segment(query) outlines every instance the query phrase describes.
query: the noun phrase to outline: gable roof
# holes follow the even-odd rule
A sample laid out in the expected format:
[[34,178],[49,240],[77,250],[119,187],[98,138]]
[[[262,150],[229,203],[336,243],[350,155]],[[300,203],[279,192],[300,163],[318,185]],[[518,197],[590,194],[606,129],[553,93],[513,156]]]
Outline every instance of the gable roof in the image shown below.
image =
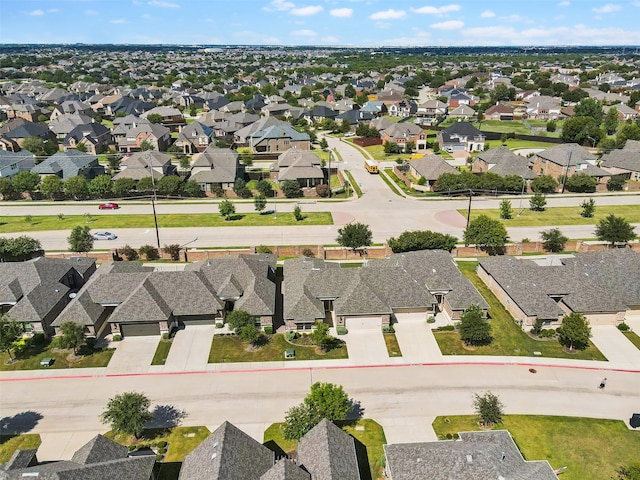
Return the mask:
[[97,173],[104,173],[104,168],[98,164],[98,156],[89,154],[75,150],[69,150],[65,152],[58,152],[49,157],[39,164],[33,167],[31,171],[40,175],[58,175],[65,179],[87,172],[91,170]]
[[591,163],[595,165],[596,159],[591,153],[581,146],[575,143],[566,143],[542,151],[535,154],[540,158],[564,167],[587,163]]
[[481,131],[468,122],[456,122],[442,131],[452,136],[459,136],[474,137],[483,135]]
[[529,160],[525,157],[516,154],[503,145],[499,147],[487,150],[478,154],[477,159],[483,161],[489,165],[489,171],[501,176],[512,175],[517,175],[525,179],[532,179],[537,176],[529,166]]
[[602,156],[601,161],[601,167],[605,168],[616,168],[630,171],[631,172],[640,172],[640,148],[638,151],[628,150],[626,148],[621,150],[614,150]]
[[264,141],[271,139],[275,139],[288,138],[292,141],[310,141],[310,138],[308,134],[299,132],[286,124],[282,124],[278,125],[273,125],[262,130],[257,131],[250,135],[251,140],[254,145],[256,145]]
[[260,480],[311,480],[310,474],[296,465],[293,461],[284,458],[277,461],[273,467],[260,477]]
[[238,176],[240,167],[239,156],[236,152],[230,149],[217,148],[213,143],[200,153],[192,164],[192,176],[189,178],[197,183],[233,183]]
[[291,148],[280,154],[277,161],[271,165],[270,170],[278,172],[278,181],[314,178],[315,179],[324,179],[324,173],[321,167],[321,161],[318,156],[308,150],[303,150],[295,148]]
[[434,154],[426,155],[420,158],[410,160],[409,165],[428,181],[436,181],[441,174],[446,173],[459,174],[460,172],[440,156]]

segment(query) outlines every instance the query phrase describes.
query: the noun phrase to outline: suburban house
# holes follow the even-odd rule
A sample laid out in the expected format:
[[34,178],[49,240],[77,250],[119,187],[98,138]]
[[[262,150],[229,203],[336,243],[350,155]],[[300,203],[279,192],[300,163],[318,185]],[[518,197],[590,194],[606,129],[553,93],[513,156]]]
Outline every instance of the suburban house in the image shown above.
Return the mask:
[[174,144],[182,149],[183,153],[188,155],[204,151],[209,145],[215,141],[213,130],[209,127],[197,121],[196,121],[182,128]]
[[535,97],[532,97],[527,103],[526,113],[527,117],[539,120],[556,120],[560,117],[561,111],[561,100],[553,97],[543,96],[539,96]]
[[168,128],[172,131],[178,131],[179,127],[187,124],[182,113],[180,110],[174,107],[166,106],[158,106],[147,111],[140,115],[143,118],[148,118],[149,115],[156,114],[160,115],[162,118],[162,125]]
[[575,143],[566,143],[542,151],[535,154],[532,167],[533,171],[538,175],[549,175],[557,179],[563,176],[570,177],[577,173],[584,173],[598,179],[600,189],[606,188],[606,182],[611,177],[610,173],[596,166],[596,157],[583,147]]
[[70,460],[38,462],[36,449],[17,449],[7,463],[3,464],[0,473],[0,480],[23,480],[27,478],[37,478],[51,480],[91,479],[110,480],[156,480],[156,475],[154,471],[155,461],[155,455],[151,451],[146,455],[129,456],[129,449],[101,435],[97,435],[75,452]]
[[6,132],[2,133],[2,137],[14,142],[21,148],[25,139],[31,137],[37,137],[41,139],[45,142],[49,140],[54,141],[56,140],[55,134],[44,124],[40,123],[35,123],[24,120],[25,121],[15,122],[10,125],[9,123],[4,127],[8,127]]
[[50,122],[48,126],[51,131],[55,134],[57,139],[60,141],[64,140],[67,135],[77,126],[90,123],[94,120],[90,116],[79,114],[66,114],[61,116],[60,116]]
[[146,177],[151,177],[156,181],[165,176],[176,174],[176,167],[171,163],[171,158],[168,154],[154,150],[150,150],[145,152],[139,152],[135,153],[129,157],[125,157],[120,164],[120,171],[112,178],[115,180],[122,178],[129,178],[137,181]]
[[377,100],[370,100],[363,105],[360,110],[364,112],[371,113],[376,116],[381,116],[387,114],[387,107],[384,102]]
[[437,136],[440,147],[450,153],[458,151],[472,152],[484,150],[485,135],[476,128],[471,123],[465,122],[457,122],[452,125],[439,132]]
[[435,99],[431,99],[417,106],[416,116],[421,117],[434,119],[440,116],[446,115],[448,110],[448,104],[439,100]]
[[360,469],[356,452],[355,439],[328,420],[324,419],[298,441],[296,458],[295,462],[287,458],[278,458],[274,452],[228,422],[224,422],[186,457],[180,470],[179,480],[284,480],[360,480]]
[[325,119],[334,120],[338,115],[340,113],[327,106],[317,105],[311,109],[303,114],[303,118],[311,124],[315,123],[320,122]]
[[461,432],[459,441],[440,441],[419,443],[393,444],[384,445],[385,465],[385,478],[392,480],[424,480],[428,479],[449,480],[525,479],[546,480],[557,480],[558,478],[548,461],[526,461],[508,431],[504,430],[495,431]]
[[520,155],[516,154],[505,146],[500,147],[487,150],[480,153],[473,159],[472,168],[472,173],[484,173],[489,172],[497,174],[503,177],[507,175],[517,175],[526,180],[531,180],[537,176],[529,166],[529,159]]
[[138,124],[126,131],[125,135],[117,139],[118,148],[121,153],[131,153],[138,152],[142,150],[143,143],[147,143],[155,150],[162,151],[166,151],[171,144],[171,133],[169,129],[159,124],[148,123],[146,124]]
[[393,142],[403,147],[405,147],[407,143],[412,142],[417,150],[425,150],[427,147],[427,134],[419,125],[409,122],[397,122],[399,123],[394,123],[380,132],[380,137],[383,142]]
[[87,116],[92,116],[93,112],[90,105],[86,103],[78,101],[72,101],[68,100],[70,101],[65,101],[55,106],[51,112],[50,119],[52,121],[61,116],[68,114],[79,114]]
[[69,150],[64,152],[58,152],[33,167],[31,171],[38,174],[42,178],[51,175],[56,175],[65,180],[74,176],[81,175],[90,180],[105,173],[104,167],[98,163],[98,156],[74,150]]
[[514,109],[504,104],[499,103],[494,105],[487,109],[484,113],[484,120],[490,120],[509,121],[514,119]]
[[118,117],[113,120],[113,125],[112,134],[116,140],[126,136],[126,133],[131,129],[143,124],[151,124],[148,120],[144,119],[132,114],[130,114],[124,117]]
[[314,187],[319,184],[324,183],[325,177],[324,172],[321,166],[321,161],[319,157],[309,150],[300,150],[296,148],[292,148],[279,155],[277,161],[270,166],[270,171],[273,178],[277,178],[278,182],[286,180],[296,180],[301,187]]
[[25,262],[5,262],[0,270],[0,313],[7,313],[9,317],[22,325],[25,332],[43,333],[47,336],[53,335],[52,323],[70,300],[70,294],[77,292],[93,274],[96,269],[95,259],[84,257],[74,257],[67,259],[56,259],[44,257],[39,257]]
[[466,104],[463,104],[450,110],[449,109],[448,117],[453,119],[464,120],[472,119],[476,117],[477,112]]
[[190,180],[195,181],[203,192],[211,192],[216,189],[228,190],[233,188],[236,178],[243,178],[244,174],[244,165],[240,163],[238,154],[234,150],[218,148],[211,144],[207,149],[196,157],[192,164]]
[[255,153],[267,153],[282,152],[291,148],[295,148],[303,150],[310,150],[310,138],[308,134],[297,131],[287,124],[281,124],[268,127],[253,133],[249,138],[249,145]]
[[602,156],[600,167],[612,175],[618,175],[631,180],[640,181],[640,142],[628,140],[624,148],[620,150],[614,150]]
[[65,319],[82,323],[87,335],[98,336],[103,332],[128,336],[158,335],[189,325],[211,325],[224,322],[226,312],[236,309],[246,311],[254,317],[258,327],[272,326],[275,307],[275,258],[271,255],[240,255],[220,258],[189,264],[184,271],[155,271],[145,266],[116,262],[102,264],[97,270],[95,277],[83,287],[65,310],[56,312],[61,314],[52,326],[59,327]]
[[412,159],[408,162],[409,170],[410,174],[417,179],[424,177],[426,181],[424,185],[427,189],[427,191],[431,191],[439,176],[444,173],[459,174],[460,172],[440,156],[432,154],[430,155],[426,155],[420,158]]
[[405,118],[409,117],[413,115],[417,112],[417,104],[412,100],[406,99],[402,99],[402,100],[388,104],[388,111],[389,115],[396,117],[400,117]]
[[0,178],[10,178],[21,171],[27,171],[32,169],[35,165],[34,156],[31,152],[24,150],[17,152],[8,151],[0,149]]
[[285,260],[283,289],[284,297],[284,308],[283,315],[286,326],[293,330],[310,330],[318,320],[353,329],[370,329],[403,321],[405,313],[423,313],[423,319],[442,311],[451,319],[459,319],[466,308],[473,304],[478,305],[486,312],[488,305],[479,293],[457,268],[450,254],[444,251],[434,250],[395,254],[386,259],[370,260],[361,268],[342,268],[337,264],[313,258],[300,258]]
[[[287,123],[272,116],[264,116],[258,120],[238,130],[234,134],[234,143],[241,145],[248,145],[249,137],[254,133],[272,126],[285,124]],[[274,106],[278,104],[270,104]]]
[[78,149],[81,144],[84,148],[86,153],[96,155],[107,151],[113,140],[110,130],[102,124],[93,122],[76,126],[64,139],[61,146],[64,151],[72,149]]
[[522,327],[528,331],[539,321],[544,327],[555,328],[561,325],[563,316],[574,312],[582,313],[592,325],[616,325],[622,322],[627,314],[637,315],[640,308],[640,255],[630,249],[621,248],[595,252],[580,253],[571,258],[563,259],[559,265],[540,265],[534,261],[505,256],[499,256],[481,259],[478,268],[478,274]]
[[341,122],[346,119],[351,126],[356,125],[361,122],[368,122],[374,119],[375,117],[372,113],[364,111],[357,109],[349,110],[342,113],[336,117],[336,121]]

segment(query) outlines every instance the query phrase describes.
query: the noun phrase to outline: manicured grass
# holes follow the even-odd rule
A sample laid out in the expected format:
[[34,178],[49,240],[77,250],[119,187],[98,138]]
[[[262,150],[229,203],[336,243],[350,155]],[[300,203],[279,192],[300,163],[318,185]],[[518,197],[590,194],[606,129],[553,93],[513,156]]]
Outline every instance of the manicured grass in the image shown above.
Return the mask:
[[640,351],[640,336],[638,336],[635,332],[627,331],[622,333],[633,343]]
[[156,444],[161,441],[167,441],[167,451],[165,455],[164,462],[182,462],[186,456],[208,437],[210,431],[204,426],[197,426],[193,427],[178,427],[162,429],[148,429],[143,432],[140,439],[136,439],[132,436],[128,436],[114,431],[110,431],[104,434],[104,436],[124,446],[134,445],[139,446]]
[[390,168],[383,170],[395,184],[399,188],[406,194],[416,197],[421,197],[432,196],[434,193],[427,193],[415,190],[408,187],[395,173],[392,168]]
[[[531,135],[531,131],[529,129],[522,121],[514,120],[510,121],[490,120],[483,120],[480,126],[480,130],[488,132],[509,133],[516,133],[526,135]],[[478,128],[478,124],[474,122],[474,127]]]
[[[100,367],[106,367],[110,360],[115,350],[113,349],[91,349],[87,347],[81,348],[79,353],[83,355],[78,361],[69,362],[67,359],[71,352],[70,350],[58,351],[53,351],[49,343],[45,343],[47,342],[26,347],[23,351],[13,356],[17,359],[14,363],[7,364],[9,356],[4,350],[0,354],[0,371],[31,370],[37,370],[46,368],[51,369]],[[48,367],[42,367],[39,362],[45,358],[53,358],[53,364]]]
[[[594,217],[590,218],[585,218],[580,215],[581,207],[556,207],[548,208],[542,212],[535,212],[529,209],[529,198],[523,198],[522,201],[523,210],[521,216],[515,216],[519,211],[518,207],[520,200],[512,200],[512,205],[514,212],[514,218],[507,220],[500,219],[500,213],[499,209],[472,209],[471,214],[471,220],[481,215],[486,215],[493,219],[503,222],[506,227],[535,226],[580,225],[595,225],[609,214],[613,214],[624,217],[629,223],[636,223],[640,222],[640,207],[636,205],[596,206]],[[467,213],[466,209],[458,211],[466,217]]]
[[152,360],[151,365],[164,365],[168,356],[170,349],[172,345],[172,340],[161,339],[158,344],[157,348],[155,352]]
[[36,449],[40,446],[41,443],[40,434],[22,434],[20,435],[0,435],[0,464],[6,463],[17,450]]
[[354,190],[359,199],[362,195],[362,192],[358,184],[354,179],[350,172],[347,170],[343,170],[346,175],[348,179],[351,186]]
[[[573,417],[525,415],[506,415],[502,424],[496,425],[494,430],[508,429],[526,460],[548,460],[553,469],[567,467],[560,477],[564,480],[609,480],[615,478],[615,470],[621,466],[636,462],[640,451],[640,433],[628,430],[622,421]],[[444,417],[437,417],[432,425],[439,437],[451,433],[480,430],[476,416],[448,416],[449,423],[444,422]]]
[[[377,480],[383,479],[382,472],[384,467],[382,461],[383,453],[383,445],[387,443],[383,428],[376,421],[369,419],[361,419],[355,425],[345,424],[341,427],[365,446],[372,479]],[[264,443],[273,442],[283,451],[291,456],[295,453],[297,441],[293,440],[285,440],[282,433],[282,427],[283,423],[274,423],[265,430],[264,435]]]
[[389,177],[384,171],[379,171],[379,175],[384,182],[388,185],[392,192],[399,196],[404,197],[405,197],[400,188],[394,184],[392,180]]
[[480,355],[503,356],[534,356],[533,352],[541,352],[541,357],[566,358],[588,360],[607,360],[604,356],[591,342],[585,350],[572,353],[565,352],[557,339],[537,340],[527,335],[516,323],[511,315],[502,305],[492,292],[476,274],[477,262],[458,262],[458,267],[471,281],[490,306],[488,311],[491,321],[493,340],[491,344],[470,349],[465,346],[457,332],[440,332],[434,331],[435,337],[441,351],[445,355]]
[[[30,222],[25,221],[24,217],[0,217],[0,233],[7,233],[52,230],[71,230],[77,225],[89,225],[92,230],[106,229],[111,231],[122,228],[154,228],[154,222],[153,215],[131,215],[114,213],[110,215],[92,215],[88,222],[84,216],[66,216],[61,220],[56,216],[33,216]],[[204,227],[237,226],[328,225],[334,224],[330,212],[306,212],[304,220],[298,222],[292,213],[278,212],[277,218],[273,215],[262,215],[255,213],[238,213],[227,222],[217,211],[212,214],[157,214],[158,226],[163,228],[199,226]]]
[[[528,148],[540,148],[544,149],[551,148],[559,144],[554,143],[535,141],[524,140],[518,139],[509,139],[505,142],[507,147],[512,150],[516,150]],[[502,146],[503,142],[499,140],[491,140],[489,141],[485,141],[485,148],[497,148]]]
[[372,145],[364,148],[369,154],[373,158],[376,160],[386,161],[390,161],[399,158],[404,160],[411,157],[413,154],[399,153],[388,154],[384,152],[384,145]]
[[250,350],[250,344],[236,336],[214,336],[209,356],[208,363],[251,362],[284,361],[284,349],[294,349],[296,354],[295,359],[290,359],[286,362],[301,360],[338,359],[348,358],[347,348],[344,344],[325,353],[316,350],[315,346],[306,346],[289,343],[282,334],[275,334],[270,337],[269,343],[254,350]]
[[401,357],[402,355],[395,333],[384,333],[383,336],[386,346],[389,357]]

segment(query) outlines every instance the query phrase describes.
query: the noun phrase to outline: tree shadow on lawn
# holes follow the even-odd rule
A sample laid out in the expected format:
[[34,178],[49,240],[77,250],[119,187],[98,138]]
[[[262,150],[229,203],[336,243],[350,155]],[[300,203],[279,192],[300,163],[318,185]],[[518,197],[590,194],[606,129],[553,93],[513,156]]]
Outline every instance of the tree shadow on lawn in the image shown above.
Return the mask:
[[[153,419],[146,423],[146,427],[151,430],[162,430],[167,431],[180,425],[187,416],[186,411],[178,409],[172,405],[156,405],[152,413],[153,415]],[[155,435],[157,436],[157,431]]]
[[34,428],[43,417],[39,412],[29,410],[27,411],[21,412],[13,416],[4,417],[0,419],[0,432],[1,438],[0,443],[4,443],[11,438],[30,431]]
[[229,216],[227,221],[234,221],[241,220],[246,216],[242,214],[235,214],[230,216]]

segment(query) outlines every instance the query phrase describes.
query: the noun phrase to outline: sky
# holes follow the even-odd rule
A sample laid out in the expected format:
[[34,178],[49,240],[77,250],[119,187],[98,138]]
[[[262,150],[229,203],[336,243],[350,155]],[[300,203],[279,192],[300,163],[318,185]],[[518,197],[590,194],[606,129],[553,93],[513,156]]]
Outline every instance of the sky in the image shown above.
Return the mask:
[[479,46],[609,45],[640,45],[640,0],[513,0],[505,1],[461,0],[449,2],[423,0],[0,0],[0,43],[76,43],[226,45],[306,45],[357,46]]

